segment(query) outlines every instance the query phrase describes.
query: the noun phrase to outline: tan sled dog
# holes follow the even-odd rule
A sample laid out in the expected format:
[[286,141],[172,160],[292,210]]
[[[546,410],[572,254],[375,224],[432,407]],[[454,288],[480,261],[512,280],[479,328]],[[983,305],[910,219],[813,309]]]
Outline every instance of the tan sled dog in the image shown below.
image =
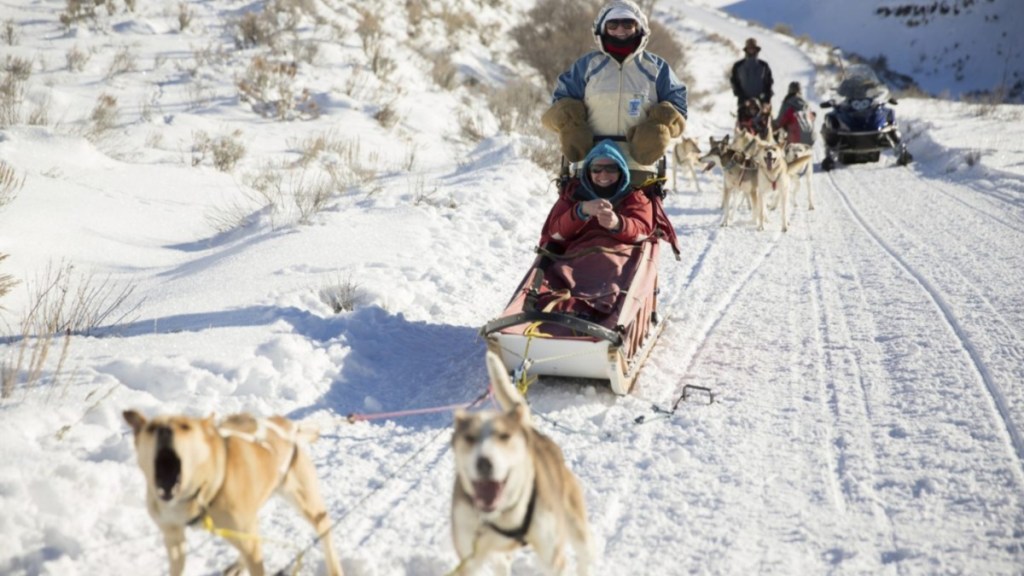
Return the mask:
[[686,168],[694,185],[699,193],[701,192],[696,171],[696,167],[700,162],[701,151],[697,141],[692,138],[684,138],[673,146],[673,189],[678,189],[677,176],[679,168]]
[[523,546],[531,546],[549,573],[561,574],[566,567],[565,545],[569,542],[575,550],[577,575],[589,574],[591,551],[584,497],[577,479],[567,467],[560,449],[555,443],[532,427],[529,408],[510,380],[502,362],[495,354],[487,352],[487,364],[493,391],[503,411],[456,412],[452,443],[456,472],[452,504],[452,524],[454,545],[461,560],[456,574],[474,574],[492,560],[497,561],[498,574],[508,574],[510,553]]
[[733,208],[736,203],[736,197],[742,194],[751,208],[755,222],[759,230],[763,229],[764,214],[758,187],[758,169],[752,159],[729,145],[729,135],[719,140],[709,136],[710,150],[698,159],[707,165],[704,171],[709,171],[717,166],[723,173],[722,219],[721,226],[725,227],[731,224]]
[[198,419],[181,416],[161,416],[148,420],[137,411],[129,410],[122,414],[133,430],[138,463],[145,477],[148,511],[162,532],[170,563],[170,576],[180,576],[184,570],[186,550],[185,528],[189,526],[205,527],[220,533],[240,552],[240,560],[226,570],[224,574],[239,574],[243,568],[254,576],[264,575],[262,552],[258,535],[258,511],[275,491],[285,497],[315,528],[323,543],[328,574],[341,576],[342,571],[330,538],[330,521],[318,489],[316,471],[302,443],[312,442],[319,434],[278,416],[262,420],[243,414],[231,416],[219,424],[212,417]]

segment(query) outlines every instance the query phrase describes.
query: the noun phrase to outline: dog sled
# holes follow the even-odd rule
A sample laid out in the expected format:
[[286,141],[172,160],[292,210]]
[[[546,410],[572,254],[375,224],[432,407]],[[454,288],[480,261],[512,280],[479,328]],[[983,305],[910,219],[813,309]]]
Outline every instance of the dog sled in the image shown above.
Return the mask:
[[[618,258],[621,272],[616,279],[620,290],[607,314],[583,314],[572,305],[581,296],[560,284],[556,270],[563,259],[569,257],[550,244],[537,248],[538,254],[500,316],[486,323],[480,331],[490,350],[499,356],[507,369],[515,375],[516,384],[521,386],[540,376],[605,380],[615,394],[626,395],[632,390],[640,369],[664,327],[664,322],[658,311],[658,266],[661,239],[668,242],[679,260],[678,240],[663,208],[665,163],[662,158],[657,179],[640,187],[651,201],[654,215],[654,233],[640,243],[625,245],[610,257]],[[569,166],[563,162],[559,194],[570,194],[575,174],[570,174]]]

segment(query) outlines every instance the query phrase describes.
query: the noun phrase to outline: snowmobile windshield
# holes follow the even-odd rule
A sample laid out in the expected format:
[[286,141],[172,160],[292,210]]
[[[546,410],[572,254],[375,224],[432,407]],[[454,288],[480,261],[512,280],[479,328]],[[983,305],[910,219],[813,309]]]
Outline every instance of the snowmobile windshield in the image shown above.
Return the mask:
[[846,70],[845,76],[837,90],[839,95],[849,101],[866,99],[878,102],[888,100],[889,90],[878,78],[872,69],[866,65],[853,65]]

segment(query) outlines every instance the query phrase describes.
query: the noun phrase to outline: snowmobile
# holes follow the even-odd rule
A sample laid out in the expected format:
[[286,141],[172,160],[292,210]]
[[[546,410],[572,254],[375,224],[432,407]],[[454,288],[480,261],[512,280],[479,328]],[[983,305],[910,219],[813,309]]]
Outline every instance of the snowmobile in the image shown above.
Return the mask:
[[821,131],[826,146],[826,156],[822,162],[822,169],[828,171],[835,167],[836,161],[847,164],[878,162],[882,150],[892,149],[896,155],[896,163],[901,166],[909,164],[913,159],[901,137],[893,109],[888,106],[897,104],[896,99],[891,97],[887,88],[877,77],[872,69],[866,65],[854,65],[849,68],[837,91],[842,100],[837,103],[833,98],[819,104],[824,109],[832,108],[825,116]]
[[[521,390],[539,376],[592,379],[607,381],[612,391],[619,395],[627,395],[635,384],[639,371],[664,327],[664,321],[658,312],[658,268],[660,239],[669,242],[679,260],[678,241],[662,206],[665,159],[659,163],[659,179],[641,188],[653,203],[656,232],[646,240],[629,246],[620,278],[624,287],[608,315],[592,316],[556,310],[542,304],[551,299],[553,289],[546,276],[549,269],[559,258],[550,245],[538,248],[536,257],[500,316],[488,322],[479,330],[489,349],[499,355]],[[570,173],[569,166],[564,160],[560,182],[560,194],[565,194],[569,183],[576,175]]]

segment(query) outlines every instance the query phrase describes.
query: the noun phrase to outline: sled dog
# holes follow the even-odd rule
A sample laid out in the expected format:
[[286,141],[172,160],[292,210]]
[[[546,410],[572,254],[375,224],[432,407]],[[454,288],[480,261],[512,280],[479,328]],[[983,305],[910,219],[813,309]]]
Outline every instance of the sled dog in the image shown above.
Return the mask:
[[695,168],[699,163],[699,159],[701,152],[698,144],[696,140],[692,138],[683,138],[681,141],[677,142],[673,148],[673,189],[677,189],[677,173],[680,168],[686,168],[694,185],[700,194],[700,187]]
[[792,188],[793,206],[797,206],[797,198],[801,180],[805,185],[808,198],[808,210],[814,210],[813,173],[813,153],[810,145],[799,143],[787,143],[785,147],[785,157],[789,174],[794,183]]
[[451,514],[454,546],[460,558],[456,574],[474,574],[493,560],[500,574],[508,574],[511,552],[523,546],[531,546],[549,573],[561,574],[566,566],[565,546],[568,542],[575,550],[577,574],[588,575],[591,558],[591,546],[583,493],[577,479],[566,465],[560,448],[550,439],[533,428],[529,408],[512,383],[500,358],[492,352],[487,352],[487,364],[492,390],[502,410],[471,413],[456,411],[452,442],[455,472]]
[[709,152],[699,158],[699,162],[706,163],[705,172],[717,167],[723,171],[723,191],[722,204],[723,218],[721,223],[723,227],[730,225],[735,202],[733,197],[743,193],[750,206],[759,229],[763,229],[763,214],[760,197],[758,193],[758,171],[756,166],[749,157],[729,146],[729,135],[719,140],[709,136],[710,146]]
[[145,478],[148,512],[162,532],[170,563],[170,575],[177,576],[183,574],[186,552],[185,527],[195,526],[221,532],[240,553],[239,559],[224,574],[237,574],[243,569],[253,576],[264,575],[263,557],[258,532],[258,511],[274,492],[282,495],[314,526],[323,543],[327,572],[333,576],[342,576],[342,571],[330,537],[331,524],[318,488],[316,472],[304,445],[318,438],[318,433],[278,416],[267,419],[258,419],[246,414],[233,415],[218,424],[213,417],[199,419],[178,415],[147,418],[135,410],[126,410],[122,415],[133,431],[138,464]]
[[788,231],[788,197],[791,186],[791,180],[785,158],[784,147],[775,141],[772,132],[769,127],[767,139],[758,141],[757,151],[754,157],[758,172],[758,186],[762,212],[760,229],[763,229],[765,217],[764,210],[771,198],[770,210],[774,210],[781,205],[781,228],[783,232]]

